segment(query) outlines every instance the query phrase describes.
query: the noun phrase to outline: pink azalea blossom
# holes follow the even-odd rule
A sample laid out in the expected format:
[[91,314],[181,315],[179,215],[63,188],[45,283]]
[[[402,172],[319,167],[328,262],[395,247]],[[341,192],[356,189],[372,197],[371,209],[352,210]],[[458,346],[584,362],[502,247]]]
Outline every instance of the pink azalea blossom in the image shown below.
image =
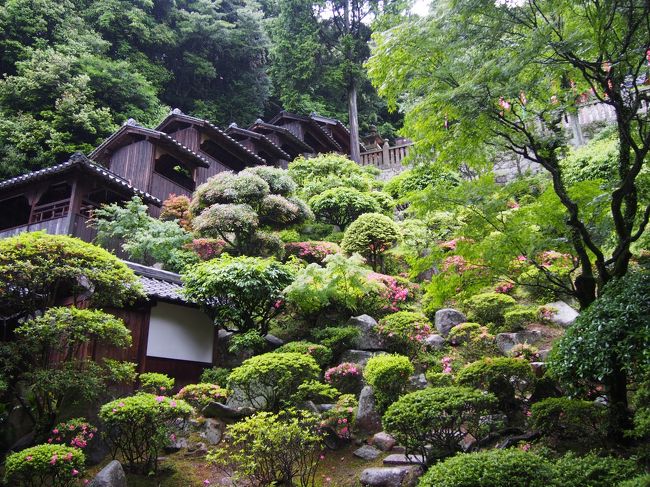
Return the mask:
[[79,471],[73,468],[71,472],[71,474],[73,477],[78,475],[79,473]]
[[49,462],[51,465],[55,465],[57,463],[58,457],[55,453],[51,458],[50,462]]

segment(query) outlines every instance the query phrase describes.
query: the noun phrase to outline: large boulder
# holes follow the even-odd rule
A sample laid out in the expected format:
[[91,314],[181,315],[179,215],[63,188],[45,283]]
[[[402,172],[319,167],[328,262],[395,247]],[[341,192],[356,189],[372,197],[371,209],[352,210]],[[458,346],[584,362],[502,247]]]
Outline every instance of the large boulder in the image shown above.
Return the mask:
[[369,468],[363,471],[360,480],[361,485],[367,487],[415,487],[419,478],[423,472],[422,468],[418,466],[400,466],[396,467],[388,467]]
[[341,356],[339,363],[343,363],[346,362],[359,364],[363,368],[371,358],[378,355],[384,354],[387,352],[380,351],[376,352],[372,352],[363,350],[346,350]]
[[216,418],[224,420],[238,420],[251,415],[255,413],[255,409],[248,407],[233,407],[217,402],[212,402],[203,407],[202,414],[207,418]]
[[437,330],[442,337],[447,337],[451,329],[455,326],[462,323],[467,322],[466,316],[462,313],[454,309],[448,308],[438,310],[435,314],[434,323]]
[[420,455],[409,455],[396,453],[386,456],[382,462],[386,465],[396,466],[405,465],[424,465],[426,462],[425,458]]
[[507,354],[515,345],[526,343],[532,345],[538,342],[541,338],[541,332],[536,330],[525,330],[515,333],[499,333],[496,337],[496,342],[497,346],[502,353]]
[[217,419],[207,417],[201,428],[200,436],[206,440],[209,445],[216,445],[220,443],[222,439],[225,428],[225,424],[221,421]]
[[565,302],[563,301],[558,301],[544,305],[544,306],[548,308],[554,308],[555,310],[549,318],[551,322],[556,324],[565,328],[571,326],[579,315],[578,311],[577,311]]
[[367,315],[362,315],[350,318],[349,323],[350,326],[354,326],[358,329],[359,334],[355,341],[356,348],[361,350],[372,351],[385,350],[387,346],[385,342],[376,331],[377,321],[373,318]]
[[268,347],[272,350],[274,350],[280,347],[285,344],[284,340],[283,340],[276,336],[271,334],[264,335],[264,339]]
[[87,487],[127,487],[126,477],[123,469],[119,461],[113,460],[104,467],[88,485]]
[[391,435],[387,433],[382,431],[382,432],[377,433],[373,436],[371,440],[371,444],[377,448],[383,451],[389,451],[395,446],[397,442]]
[[446,342],[443,336],[439,334],[431,334],[424,339],[425,346],[431,350],[436,351],[442,350],[446,346]]
[[376,408],[376,404],[373,389],[369,386],[365,386],[360,393],[358,407],[355,424],[360,433],[364,434],[373,434],[382,430],[381,418]]

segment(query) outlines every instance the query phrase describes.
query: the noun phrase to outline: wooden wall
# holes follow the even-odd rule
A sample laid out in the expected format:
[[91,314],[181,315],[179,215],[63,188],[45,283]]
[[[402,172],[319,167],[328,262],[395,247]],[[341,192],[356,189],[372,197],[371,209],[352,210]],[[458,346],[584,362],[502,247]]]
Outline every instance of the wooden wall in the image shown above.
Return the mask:
[[110,170],[127,180],[135,187],[146,191],[148,190],[154,163],[154,147],[152,143],[146,140],[142,140],[128,145],[117,150],[112,155],[109,167]]

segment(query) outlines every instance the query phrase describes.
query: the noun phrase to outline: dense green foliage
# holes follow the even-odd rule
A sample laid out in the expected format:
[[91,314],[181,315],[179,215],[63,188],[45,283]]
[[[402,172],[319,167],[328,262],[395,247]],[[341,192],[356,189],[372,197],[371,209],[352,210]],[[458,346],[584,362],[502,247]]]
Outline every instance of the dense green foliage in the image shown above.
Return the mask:
[[236,391],[240,391],[248,401],[257,408],[277,412],[283,407],[291,404],[292,396],[297,392],[300,385],[311,380],[318,380],[320,373],[320,367],[310,355],[293,352],[285,353],[270,353],[254,356],[232,371],[229,377],[229,387]]
[[595,487],[608,487],[633,478],[641,473],[639,466],[633,459],[625,459],[608,456],[602,456],[592,453],[583,456],[579,456],[572,453],[568,453],[557,461],[555,466],[557,472],[556,485],[566,487],[579,487],[587,485]]
[[326,223],[336,225],[343,230],[360,216],[366,213],[377,213],[380,209],[379,203],[368,193],[363,193],[353,188],[339,187],[328,189],[321,193],[312,197],[309,201],[310,206],[314,212],[317,219]]
[[397,400],[401,394],[405,392],[409,377],[414,373],[414,368],[408,357],[396,354],[394,355],[379,355],[371,358],[366,365],[363,372],[363,376],[365,380],[373,389],[376,401],[378,411],[383,412],[391,404]]
[[548,398],[533,404],[531,410],[532,427],[551,439],[572,439],[593,446],[595,441],[601,440],[605,430],[606,409],[602,406],[590,401],[560,397],[561,398]]
[[318,426],[318,418],[308,413],[285,412],[278,414],[262,412],[227,427],[227,432],[231,448],[220,448],[209,455],[208,460],[227,472],[231,478],[256,486],[271,485],[296,485],[300,487],[313,487],[315,474],[323,438]]
[[222,403],[226,401],[230,391],[215,384],[209,383],[200,383],[196,384],[190,384],[183,387],[175,396],[176,399],[182,399],[197,410],[200,411],[207,405],[212,402],[218,402]]
[[146,373],[139,374],[138,378],[140,383],[140,387],[145,393],[160,395],[172,395],[173,389],[175,383],[175,379],[165,374],[161,373],[148,372]]
[[432,326],[428,319],[421,313],[405,311],[401,311],[387,315],[380,320],[377,327],[377,331],[386,341],[388,345],[389,351],[406,353],[413,358],[422,350],[424,341],[432,332]]
[[257,330],[263,335],[267,333],[270,320],[279,313],[282,303],[284,288],[290,284],[294,275],[293,268],[288,265],[282,264],[271,258],[248,257],[244,256],[235,257],[225,254],[217,258],[188,268],[183,276],[185,294],[192,301],[200,304],[223,323],[231,325],[241,332]]
[[4,466],[5,480],[8,485],[19,487],[70,487],[77,484],[85,469],[85,454],[79,449],[63,445],[41,444],[9,455],[6,459]]
[[141,393],[136,395],[122,398],[105,404],[100,408],[99,415],[105,426],[107,438],[110,442],[113,458],[119,452],[126,465],[131,471],[145,473],[157,470],[159,453],[168,440],[171,426],[174,420],[178,418],[187,418],[192,411],[191,406],[184,401],[145,393]]
[[332,350],[325,346],[326,345],[312,343],[304,341],[295,341],[284,344],[274,351],[277,353],[283,353],[288,352],[305,354],[314,358],[318,365],[322,368],[328,365],[332,359]]
[[480,437],[481,430],[480,419],[496,407],[496,398],[492,395],[468,388],[454,386],[429,388],[404,395],[389,406],[382,419],[382,423],[387,432],[395,436],[397,441],[406,448],[406,454],[418,454],[429,463],[434,459],[451,455],[461,449],[460,442],[468,433],[476,438]]
[[358,253],[367,258],[370,265],[376,271],[384,268],[384,254],[400,240],[401,236],[398,226],[390,217],[377,213],[367,212],[354,220],[354,221],[347,229],[341,245],[344,250],[350,254],[354,253]]

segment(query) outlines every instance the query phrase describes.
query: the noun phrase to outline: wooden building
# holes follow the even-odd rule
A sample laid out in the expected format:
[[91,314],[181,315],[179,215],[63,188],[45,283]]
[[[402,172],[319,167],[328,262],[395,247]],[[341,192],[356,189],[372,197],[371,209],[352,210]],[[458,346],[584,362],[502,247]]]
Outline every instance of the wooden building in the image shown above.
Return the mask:
[[292,157],[279,146],[272,142],[270,138],[263,134],[239,127],[234,123],[227,128],[226,133],[241,144],[265,160],[269,164],[276,167],[286,168]]

